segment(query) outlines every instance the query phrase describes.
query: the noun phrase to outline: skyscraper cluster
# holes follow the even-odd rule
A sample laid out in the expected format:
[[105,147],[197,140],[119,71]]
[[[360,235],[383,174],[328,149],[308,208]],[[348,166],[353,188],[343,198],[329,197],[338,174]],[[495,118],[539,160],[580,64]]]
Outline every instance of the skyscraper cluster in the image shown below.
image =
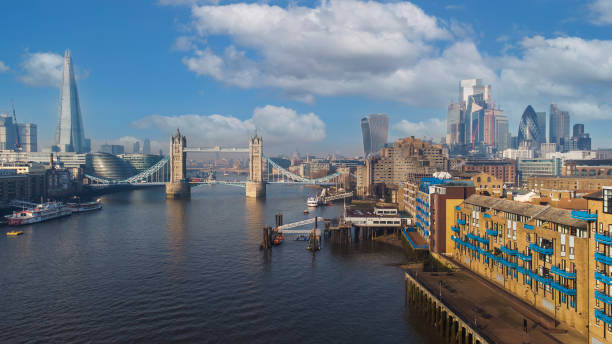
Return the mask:
[[491,101],[491,85],[484,85],[482,79],[469,79],[460,81],[458,104],[451,102],[448,109],[447,118],[447,129],[446,142],[454,153],[466,153],[470,151],[484,152],[494,148],[500,150],[504,149],[509,145],[508,121],[502,110]]
[[27,152],[37,152],[37,125],[32,123],[16,123],[14,120],[14,116],[7,114],[0,114],[0,150],[11,150]]
[[364,155],[367,157],[380,151],[384,146],[388,138],[388,133],[389,119],[387,115],[383,114],[371,114],[361,119],[361,123],[364,151]]

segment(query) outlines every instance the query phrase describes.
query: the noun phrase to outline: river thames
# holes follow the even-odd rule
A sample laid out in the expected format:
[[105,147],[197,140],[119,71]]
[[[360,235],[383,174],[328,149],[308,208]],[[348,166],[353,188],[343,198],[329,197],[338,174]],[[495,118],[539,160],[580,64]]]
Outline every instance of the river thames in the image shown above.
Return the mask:
[[[24,235],[17,237],[0,236],[0,278],[2,290],[0,301],[0,343],[38,342],[106,342],[154,343],[165,342],[280,343],[433,343],[438,341],[428,326],[419,323],[404,306],[403,272],[399,265],[408,262],[402,250],[380,242],[356,242],[350,247],[338,247],[324,240],[322,250],[313,255],[302,241],[287,241],[267,255],[259,249],[263,226],[273,224],[276,212],[284,213],[284,223],[305,219],[305,198],[316,191],[302,186],[269,185],[266,201],[244,199],[244,189],[230,186],[218,185],[193,188],[191,201],[166,200],[162,188],[143,189],[104,195],[104,210],[22,227]],[[335,217],[343,210],[341,204],[330,207],[320,207],[315,212],[318,216]]]

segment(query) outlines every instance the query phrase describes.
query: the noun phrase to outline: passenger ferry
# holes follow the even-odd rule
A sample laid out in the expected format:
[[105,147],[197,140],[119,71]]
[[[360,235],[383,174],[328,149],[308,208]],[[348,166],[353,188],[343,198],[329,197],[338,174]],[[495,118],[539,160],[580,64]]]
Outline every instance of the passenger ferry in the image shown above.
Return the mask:
[[318,197],[314,196],[315,197],[308,197],[306,202],[308,207],[317,207],[320,203],[320,202]]
[[100,199],[98,199],[98,200],[90,202],[74,202],[68,203],[66,204],[69,209],[74,213],[79,213],[93,211],[102,209],[103,205]]
[[13,214],[5,216],[7,218],[8,224],[13,226],[29,224],[41,222],[57,218],[71,215],[72,211],[67,206],[60,202],[48,202],[39,204],[33,207],[13,212]]

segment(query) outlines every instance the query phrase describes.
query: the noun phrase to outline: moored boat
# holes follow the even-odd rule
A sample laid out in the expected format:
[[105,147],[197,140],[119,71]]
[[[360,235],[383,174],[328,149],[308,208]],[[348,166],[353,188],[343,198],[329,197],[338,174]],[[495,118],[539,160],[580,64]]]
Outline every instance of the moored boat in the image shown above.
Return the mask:
[[48,202],[44,203],[38,204],[36,206],[13,212],[13,214],[5,216],[8,222],[8,225],[13,226],[29,224],[41,222],[57,218],[71,215],[72,211],[67,206],[60,202]]
[[10,231],[5,233],[7,234],[5,235],[10,236],[18,236],[23,234],[23,231]]
[[320,202],[318,198],[319,197],[308,197],[307,202],[306,202],[308,207],[316,207],[318,206]]
[[66,204],[69,209],[74,213],[77,213],[93,211],[102,209],[103,205],[100,199],[98,199],[98,200],[90,202],[74,202],[68,203]]

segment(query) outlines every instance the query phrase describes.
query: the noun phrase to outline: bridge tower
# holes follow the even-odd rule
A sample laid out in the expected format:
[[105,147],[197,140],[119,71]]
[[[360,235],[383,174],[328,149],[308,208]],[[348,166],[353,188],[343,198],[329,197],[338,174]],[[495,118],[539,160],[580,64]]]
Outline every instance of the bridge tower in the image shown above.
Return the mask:
[[176,134],[170,138],[170,181],[166,183],[165,187],[166,193],[166,198],[171,199],[186,199],[190,198],[190,190],[188,182],[186,178],[186,153],[184,149],[186,146],[186,138],[182,135],[178,129],[177,130]]
[[256,134],[252,137],[250,137],[249,146],[249,179],[246,184],[246,197],[251,198],[262,199],[266,197],[266,184],[263,178],[263,173],[262,169],[263,161],[263,138]]

